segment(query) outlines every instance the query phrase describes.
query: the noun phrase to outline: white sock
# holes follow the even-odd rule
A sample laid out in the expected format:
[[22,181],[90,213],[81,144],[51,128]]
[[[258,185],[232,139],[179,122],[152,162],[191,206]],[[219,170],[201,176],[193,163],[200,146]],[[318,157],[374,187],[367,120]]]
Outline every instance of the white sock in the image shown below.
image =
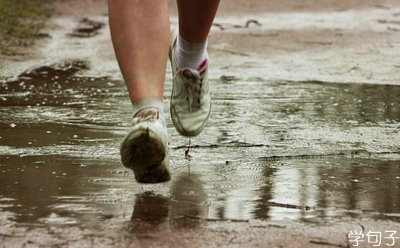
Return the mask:
[[205,42],[199,43],[185,41],[179,34],[178,36],[176,44],[175,54],[176,60],[181,68],[188,68],[197,70],[203,63],[208,58],[207,47],[207,39]]
[[134,104],[133,105],[133,112],[134,116],[143,110],[147,108],[157,108],[159,111],[159,119],[161,119],[165,124],[165,119],[164,115],[163,106],[164,106],[162,101],[156,98],[147,98],[149,99],[144,99]]

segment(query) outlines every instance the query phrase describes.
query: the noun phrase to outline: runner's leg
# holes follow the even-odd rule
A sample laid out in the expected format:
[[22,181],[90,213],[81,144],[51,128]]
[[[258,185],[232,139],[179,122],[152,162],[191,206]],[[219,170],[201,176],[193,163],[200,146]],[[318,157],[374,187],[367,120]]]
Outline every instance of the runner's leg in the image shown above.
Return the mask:
[[129,92],[132,103],[149,98],[154,98],[162,100],[166,66],[168,55],[170,31],[167,0],[108,0],[110,28],[112,39],[117,59],[123,76]]
[[208,57],[207,50],[207,38],[212,24],[218,8],[219,0],[198,0],[194,1],[188,0],[177,0],[179,15],[179,34],[177,38],[177,42],[174,56],[175,55],[177,62],[181,68],[185,68],[198,69]]
[[177,0],[178,9],[179,13],[179,32],[181,37],[186,41],[191,42],[200,43],[206,41],[218,8],[220,0]]

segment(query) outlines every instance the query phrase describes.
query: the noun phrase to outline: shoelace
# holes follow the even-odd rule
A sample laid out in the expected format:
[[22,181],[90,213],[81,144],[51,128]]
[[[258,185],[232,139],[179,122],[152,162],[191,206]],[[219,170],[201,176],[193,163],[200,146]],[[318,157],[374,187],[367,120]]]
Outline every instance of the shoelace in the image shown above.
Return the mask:
[[185,81],[184,79],[185,85],[184,85],[186,92],[186,100],[189,104],[189,112],[192,112],[192,110],[197,111],[200,107],[200,101],[202,85],[202,79],[199,72],[191,70],[189,76],[185,75],[185,70],[181,70],[180,72],[175,75],[176,76],[181,76],[187,79]]

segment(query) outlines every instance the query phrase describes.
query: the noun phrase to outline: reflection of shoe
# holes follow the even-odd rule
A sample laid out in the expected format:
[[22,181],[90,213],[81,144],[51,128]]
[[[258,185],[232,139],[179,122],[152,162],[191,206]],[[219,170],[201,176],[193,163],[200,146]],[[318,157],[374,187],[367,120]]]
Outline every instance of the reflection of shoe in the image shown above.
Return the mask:
[[169,203],[169,198],[164,196],[155,194],[151,192],[146,192],[136,195],[133,214],[130,221],[139,223],[142,222],[147,223],[160,224],[164,222],[168,219],[170,210],[169,206],[170,202]]
[[121,158],[124,166],[132,169],[134,173],[136,181],[140,183],[158,183],[170,180],[170,175],[168,167],[169,161],[167,137],[168,138],[165,121],[159,118],[160,114],[158,108],[146,108],[136,114],[133,119],[132,128],[124,139],[120,148]]
[[173,76],[173,87],[171,97],[170,110],[173,123],[178,132],[186,136],[196,136],[202,131],[209,116],[211,107],[211,100],[209,91],[208,74],[208,60],[205,60],[198,70],[195,70],[187,68],[180,68],[174,56],[174,52],[177,34],[175,34],[172,39],[169,54]]

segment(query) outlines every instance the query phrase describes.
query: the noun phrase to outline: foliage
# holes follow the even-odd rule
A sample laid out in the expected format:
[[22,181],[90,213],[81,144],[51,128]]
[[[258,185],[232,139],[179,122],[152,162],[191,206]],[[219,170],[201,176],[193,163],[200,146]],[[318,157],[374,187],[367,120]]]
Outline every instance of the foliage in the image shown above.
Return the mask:
[[39,30],[43,27],[44,21],[50,16],[50,12],[47,4],[50,0],[0,0],[0,53],[7,55],[12,55],[16,54],[15,49],[18,47],[31,45],[33,41],[38,35]]

